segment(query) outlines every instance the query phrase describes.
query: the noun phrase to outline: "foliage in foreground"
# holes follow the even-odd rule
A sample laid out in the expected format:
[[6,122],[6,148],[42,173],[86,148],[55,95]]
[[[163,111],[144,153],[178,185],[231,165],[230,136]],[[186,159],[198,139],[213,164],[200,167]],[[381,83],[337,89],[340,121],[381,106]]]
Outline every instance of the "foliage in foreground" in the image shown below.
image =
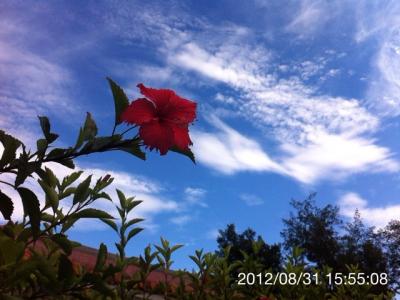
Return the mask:
[[[262,240],[253,241],[241,253],[227,244],[217,253],[205,253],[200,249],[190,258],[197,267],[192,271],[172,271],[172,256],[182,245],[171,245],[166,239],[161,239],[161,245],[149,245],[139,257],[129,257],[125,251],[127,244],[143,229],[137,226],[143,219],[128,217],[141,202],[117,189],[118,200],[111,198],[108,192],[114,179],[107,175],[94,179],[92,175],[83,178],[83,171],[75,171],[62,178],[57,177],[47,163],[52,162],[74,169],[74,158],[94,153],[120,150],[125,151],[141,159],[146,158],[141,146],[158,149],[162,155],[170,151],[180,152],[194,161],[194,157],[188,147],[191,143],[188,133],[189,122],[195,117],[193,104],[176,100],[177,95],[171,92],[161,94],[169,98],[157,100],[157,90],[147,89],[142,93],[151,99],[151,105],[159,105],[156,110],[142,99],[139,103],[129,105],[126,95],[118,85],[109,80],[114,99],[116,113],[114,127],[110,136],[99,137],[96,123],[89,113],[75,144],[67,148],[53,148],[52,144],[58,137],[51,129],[49,121],[46,117],[39,117],[44,137],[37,141],[37,150],[33,152],[27,149],[23,142],[0,130],[0,141],[4,148],[0,161],[1,188],[0,197],[0,211],[7,223],[0,228],[0,298],[5,299],[149,299],[152,294],[160,294],[166,299],[264,299],[389,299],[394,298],[389,288],[378,294],[373,291],[371,285],[341,285],[336,287],[322,279],[319,283],[299,284],[284,282],[273,284],[254,284],[246,279],[244,286],[238,283],[239,273],[290,274],[294,277],[304,273],[324,275],[332,271],[325,265],[316,267],[304,262],[302,250],[295,247],[282,266],[269,264],[270,255],[281,256],[276,247],[266,248]],[[119,255],[111,256],[104,244],[100,244],[94,266],[78,265],[70,256],[79,244],[68,239],[68,233],[77,221],[89,218],[96,219],[107,224],[117,235],[116,245]],[[113,201],[118,213],[118,219],[106,212],[95,208],[98,201]],[[22,200],[25,218],[17,222],[11,221],[16,196]],[[116,133],[117,126],[121,125],[121,117],[129,109],[129,123],[135,125],[121,133]],[[182,113],[179,103],[185,106],[184,116],[178,124],[180,116],[171,111],[172,104],[163,108],[164,102],[175,101],[176,109]],[[158,113],[174,117],[174,124],[154,123]],[[161,271],[164,277],[157,286],[147,279],[157,270]],[[135,109],[143,109],[144,105],[152,119],[146,120],[137,115]],[[170,140],[165,140],[164,134],[162,144],[152,138],[160,133],[167,132],[172,134]],[[127,137],[127,133],[136,126],[140,127],[138,135]],[[359,273],[357,266],[348,265],[348,272]],[[35,184],[42,192],[35,192],[27,182]],[[135,272],[130,272],[133,266],[139,269]]]

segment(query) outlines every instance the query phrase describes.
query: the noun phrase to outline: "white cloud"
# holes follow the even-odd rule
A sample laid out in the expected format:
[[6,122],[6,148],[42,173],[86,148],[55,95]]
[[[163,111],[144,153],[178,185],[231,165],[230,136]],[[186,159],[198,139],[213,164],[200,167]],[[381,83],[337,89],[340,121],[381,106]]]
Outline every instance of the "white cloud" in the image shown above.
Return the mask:
[[[377,167],[383,171],[395,171],[398,167],[389,149],[377,145],[375,140],[367,136],[379,129],[380,119],[372,114],[358,99],[350,99],[321,94],[316,87],[307,85],[302,81],[317,76],[336,76],[339,70],[331,69],[324,71],[328,61],[337,52],[325,51],[324,55],[305,59],[300,63],[286,62],[275,64],[276,54],[261,45],[253,37],[250,29],[229,24],[225,26],[214,26],[199,18],[190,18],[182,7],[175,8],[179,21],[175,18],[169,19],[162,16],[155,21],[154,16],[161,14],[162,6],[151,9],[147,6],[141,9],[141,15],[133,13],[134,7],[130,6],[125,9],[117,8],[119,17],[112,20],[120,25],[118,32],[128,38],[140,39],[149,41],[156,36],[161,40],[157,46],[172,74],[183,70],[196,73],[209,80],[225,84],[234,91],[235,97],[225,96],[218,92],[216,99],[220,103],[246,119],[259,128],[271,139],[277,141],[281,152],[273,159],[263,150],[258,142],[243,135],[219,121],[212,121],[218,132],[193,131],[194,149],[200,162],[227,175],[240,171],[271,171],[290,176],[307,183],[315,182],[319,177],[332,178],[332,174],[346,175],[362,171],[370,171]],[[354,6],[335,1],[330,2],[304,0],[289,8],[292,18],[286,30],[305,36],[323,28],[331,18],[341,15],[348,8],[354,14]],[[144,25],[143,31],[126,34],[132,21],[128,17],[132,12]],[[281,70],[285,63],[289,63],[288,67],[282,69],[297,72],[298,76],[282,79],[274,72]],[[353,147],[364,153],[358,156],[352,151]],[[197,31],[183,30],[188,27]],[[339,149],[350,150],[347,154]],[[332,147],[339,151],[331,151]]]
[[186,224],[192,220],[192,217],[189,215],[182,215],[171,218],[170,220],[173,224],[181,226]]
[[371,73],[372,80],[367,93],[367,97],[369,105],[383,115],[396,116],[400,115],[400,76],[399,72],[400,64],[400,25],[397,25],[397,27],[389,29],[384,35],[384,39],[381,43],[380,49],[376,57],[375,64],[375,68],[372,74]]
[[387,33],[391,34],[391,31],[386,31],[389,29],[395,30],[398,25],[399,15],[398,15],[400,7],[399,2],[395,0],[391,0],[383,2],[365,2],[361,1],[357,2],[354,2],[355,6],[356,18],[356,25],[357,29],[355,33],[355,40],[358,42],[363,42],[369,38],[374,36],[383,34]]
[[299,34],[301,36],[310,34],[318,30],[328,21],[332,14],[326,14],[326,2],[322,1],[304,0],[300,2],[300,9],[296,10],[293,18],[290,23],[286,26],[286,30]]
[[242,171],[273,172],[294,178],[301,182],[310,184],[322,179],[339,179],[351,174],[364,171],[377,172],[393,172],[399,170],[399,164],[391,158],[392,154],[387,148],[377,146],[373,140],[343,135],[329,135],[322,131],[309,133],[307,145],[282,144],[280,154],[273,159],[264,151],[258,142],[245,136],[214,117],[210,120],[219,131],[215,133],[208,133],[196,131],[193,134],[195,142],[194,148],[198,161],[217,171],[227,174],[232,174]]
[[[39,128],[38,124],[37,115],[47,114],[53,112],[62,111],[64,115],[69,115],[69,121],[74,118],[72,112],[79,106],[77,103],[71,104],[73,99],[70,95],[70,86],[72,82],[71,74],[62,66],[40,55],[34,53],[23,45],[15,45],[9,42],[10,38],[15,32],[14,27],[10,27],[13,31],[5,33],[0,38],[0,74],[2,85],[0,92],[0,110],[8,113],[3,113],[0,117],[0,127],[5,130],[23,140],[29,145],[35,144],[31,134],[33,132],[32,128]],[[33,124],[38,126],[32,127]]]
[[203,207],[207,207],[208,206],[203,200],[203,199],[207,192],[206,190],[201,188],[187,187],[184,191],[185,196],[185,200],[191,205],[198,205]]
[[387,148],[376,146],[375,141],[357,137],[349,137],[342,135],[331,135],[324,133],[315,133],[313,142],[304,147],[292,145],[283,145],[282,149],[287,155],[282,162],[288,174],[305,183],[312,183],[320,179],[327,178],[332,179],[344,177],[350,174],[364,171],[375,172],[380,172],[385,171],[394,172],[399,170],[399,166],[398,162],[391,158],[392,154]]
[[[319,176],[332,179],[331,173],[343,176],[358,172],[375,170],[392,172],[398,169],[398,163],[394,161],[389,149],[377,145],[375,140],[364,136],[375,132],[379,128],[380,120],[366,109],[359,100],[318,94],[313,87],[306,86],[299,78],[280,79],[268,71],[271,67],[269,58],[261,62],[256,61],[256,56],[245,55],[252,53],[243,44],[240,51],[236,51],[235,64],[231,59],[231,51],[221,51],[230,48],[229,44],[209,51],[193,42],[185,44],[176,51],[170,53],[170,62],[178,66],[198,73],[206,77],[226,84],[239,94],[235,99],[217,95],[217,99],[236,111],[281,144],[282,155],[274,160],[262,150],[258,143],[244,136],[219,121],[212,121],[215,127],[219,129],[219,133],[194,132],[195,148],[199,161],[226,174],[232,174],[238,171],[272,171],[291,176],[305,183],[315,182]],[[299,73],[308,78],[321,72],[321,66],[305,61],[299,68]],[[339,71],[331,69],[327,72],[327,76],[335,76]],[[363,151],[361,155],[357,155],[353,150]],[[320,65],[324,65],[324,58],[322,58]],[[259,49],[259,53],[269,53]],[[331,151],[337,148],[341,151]]]
[[[261,75],[253,71],[258,68],[258,65],[265,64],[270,58],[270,54],[262,48],[251,48],[248,46],[222,45],[213,55],[193,42],[185,43],[177,52],[170,53],[169,61],[173,64],[184,67],[188,69],[194,70],[205,76],[231,85],[235,87],[241,87],[245,86],[249,88],[258,88],[267,79]],[[246,60],[240,59],[246,56]]]
[[[225,84],[233,90],[235,97],[225,97],[219,94],[216,99],[257,126],[271,139],[278,142],[282,151],[275,159],[271,158],[254,139],[249,138],[222,124],[216,126],[218,132],[208,133],[199,130],[193,134],[199,161],[226,174],[232,174],[239,171],[271,171],[287,175],[306,182],[315,182],[318,176],[329,178],[328,174],[336,173],[344,176],[356,172],[370,170],[377,165],[381,170],[390,171],[397,169],[397,164],[392,158],[389,150],[376,144],[374,139],[364,137],[379,130],[380,120],[364,107],[360,100],[321,94],[317,87],[305,85],[302,81],[321,73],[326,64],[325,56],[316,61],[309,57],[304,59],[298,70],[299,75],[283,79],[276,75],[277,69],[285,70],[293,68],[293,62],[282,61],[281,57],[260,44],[250,29],[229,23],[211,24],[202,18],[194,17],[187,13],[184,6],[177,4],[172,7],[166,5],[136,4],[110,5],[108,13],[103,16],[108,31],[117,34],[128,42],[145,42],[147,46],[154,46],[160,57],[164,58],[163,67],[152,65],[141,69],[150,80],[153,75],[161,80],[172,78],[183,70],[196,73],[209,80]],[[305,35],[325,26],[333,16],[340,15],[348,5],[337,1],[328,4],[322,1],[302,0],[295,11],[291,6],[292,18],[286,29]],[[333,141],[346,147],[354,146],[358,149],[366,152],[352,164],[342,161],[354,157],[353,152],[346,156],[329,150]],[[318,159],[304,167],[304,162],[310,161],[313,155],[328,158],[325,163]],[[337,75],[335,69],[327,70],[327,75]],[[275,58],[280,59],[279,64],[275,64]],[[323,54],[332,56],[332,51]],[[316,136],[322,140],[315,140]]]
[[241,194],[240,197],[241,200],[244,201],[246,205],[251,206],[258,206],[263,204],[264,202],[261,198],[255,195],[249,194]]
[[198,161],[208,166],[226,174],[232,174],[239,171],[260,171],[271,170],[277,172],[285,172],[280,166],[271,160],[269,156],[265,153],[257,142],[242,135],[216,118],[212,118],[211,122],[219,129],[219,132],[214,134],[197,131],[194,131],[192,134],[195,141],[194,148]]
[[[301,141],[308,133],[322,128],[330,133],[337,133],[350,132],[355,135],[376,130],[379,124],[379,120],[360,105],[358,100],[320,95],[316,95],[315,88],[304,85],[298,78],[281,79],[269,72],[273,65],[270,61],[271,56],[266,49],[258,49],[254,51],[245,44],[238,46],[223,45],[212,53],[192,42],[183,45],[179,50],[175,49],[169,53],[169,61],[177,66],[196,72],[206,77],[226,84],[235,90],[237,94],[236,99],[217,96],[218,101],[228,99],[228,101],[223,101],[257,126],[269,132],[274,129],[275,138],[285,141],[289,138],[293,141]],[[323,59],[317,64],[306,61],[297,66],[301,76],[309,77],[319,73]]]
[[366,200],[356,193],[350,192],[345,194],[339,199],[338,203],[340,207],[340,213],[345,216],[350,218],[354,216],[355,209],[358,209],[362,218],[368,225],[377,227],[378,228],[382,228],[387,225],[390,221],[395,219],[400,220],[400,205],[389,205],[382,207],[371,207]]
[[363,43],[367,45],[372,42],[378,50],[373,58],[372,65],[373,67],[369,75],[370,82],[366,96],[369,106],[384,116],[398,116],[400,113],[400,76],[398,71],[400,66],[400,5],[399,1],[371,2],[358,1],[355,8],[356,12],[357,29],[355,35],[355,39],[359,44]]

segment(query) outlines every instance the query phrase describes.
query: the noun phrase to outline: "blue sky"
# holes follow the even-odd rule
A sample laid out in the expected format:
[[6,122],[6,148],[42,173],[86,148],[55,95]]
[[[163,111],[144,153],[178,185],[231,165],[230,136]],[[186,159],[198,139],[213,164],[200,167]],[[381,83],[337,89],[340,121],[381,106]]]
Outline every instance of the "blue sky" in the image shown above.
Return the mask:
[[[116,177],[115,186],[145,201],[135,214],[146,217],[145,230],[129,247],[130,255],[138,254],[146,244],[157,242],[160,236],[187,246],[176,257],[177,267],[191,266],[186,255],[199,248],[214,250],[216,233],[230,223],[235,223],[240,231],[251,226],[269,242],[280,242],[281,219],[289,215],[291,198],[301,199],[316,190],[318,204],[338,204],[344,218],[351,217],[356,207],[368,225],[382,227],[392,218],[400,218],[399,188],[400,140],[398,116],[400,111],[400,8],[398,1],[316,1],[302,0],[289,2],[254,0],[250,1],[87,1],[49,2],[3,1],[0,5],[0,125],[32,146],[41,133],[35,116],[44,114],[50,116],[55,131],[61,134],[60,146],[73,143],[86,111],[92,111],[102,134],[110,134],[114,115],[111,95],[105,77],[109,76],[123,86],[132,101],[139,96],[136,84],[140,83],[157,88],[172,88],[179,94],[198,103],[198,120],[190,130],[198,163],[194,165],[186,158],[173,154],[161,157],[156,153],[150,153],[145,163],[122,153],[102,154],[78,160],[79,167],[98,175],[109,173]],[[95,247],[104,240],[114,252],[112,232],[97,222],[81,222],[71,231],[71,237]],[[98,203],[99,207],[114,213],[109,203]],[[67,170],[56,168],[60,176]],[[22,209],[17,205],[16,219]]]

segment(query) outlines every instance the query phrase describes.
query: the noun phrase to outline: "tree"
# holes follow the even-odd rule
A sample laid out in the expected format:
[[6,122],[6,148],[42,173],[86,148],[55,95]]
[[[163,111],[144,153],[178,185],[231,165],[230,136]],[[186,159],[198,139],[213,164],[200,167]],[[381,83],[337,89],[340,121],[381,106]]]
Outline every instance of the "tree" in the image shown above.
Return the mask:
[[[224,256],[224,249],[231,247],[228,259],[229,263],[232,263],[236,261],[240,261],[244,259],[244,253],[250,256],[256,256],[257,260],[262,264],[264,270],[271,268],[275,271],[280,270],[281,260],[281,248],[279,244],[268,245],[260,235],[256,236],[256,232],[250,228],[247,229],[241,233],[237,233],[234,224],[228,224],[225,230],[220,230],[217,240],[218,246],[217,256]],[[255,243],[257,243],[257,247],[253,247]]]
[[298,246],[304,250],[303,255],[308,261],[316,263],[320,267],[327,265],[334,268],[337,268],[337,256],[340,245],[336,227],[342,223],[338,215],[339,210],[337,206],[328,205],[321,209],[316,206],[315,199],[316,194],[314,193],[302,201],[292,200],[290,205],[295,209],[295,213],[291,212],[288,219],[283,219],[284,228],[281,234],[284,240],[284,250],[289,251]]
[[358,265],[364,272],[369,274],[374,273],[381,273],[387,271],[387,262],[383,250],[383,246],[378,234],[375,233],[373,227],[366,227],[362,221],[361,216],[358,210],[356,210],[352,221],[345,224],[345,232],[340,241],[340,251],[338,257],[339,262],[343,265]]
[[[362,221],[360,213],[356,210],[352,221],[343,224],[339,216],[339,207],[330,205],[319,208],[315,202],[315,193],[311,195],[303,201],[292,200],[291,204],[295,211],[290,213],[289,218],[283,220],[284,228],[281,234],[284,240],[284,246],[287,251],[299,247],[303,249],[302,258],[322,268],[327,266],[331,268],[333,273],[348,273],[351,268],[356,269],[365,274],[378,273],[378,274],[387,273],[392,278],[399,278],[400,272],[399,268],[400,224],[394,222],[378,235],[372,227],[367,227]],[[388,287],[377,285],[371,287],[371,291],[376,293],[387,292]]]
[[383,240],[385,253],[388,263],[388,277],[391,282],[391,284],[394,289],[396,293],[400,293],[400,220],[392,220],[384,229],[379,232]]

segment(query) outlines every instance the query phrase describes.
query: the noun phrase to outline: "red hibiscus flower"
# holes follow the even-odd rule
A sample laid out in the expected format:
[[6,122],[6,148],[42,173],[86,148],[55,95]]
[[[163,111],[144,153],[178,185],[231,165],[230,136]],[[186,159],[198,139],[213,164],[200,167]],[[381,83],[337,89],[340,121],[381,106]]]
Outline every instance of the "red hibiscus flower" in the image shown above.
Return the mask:
[[188,126],[193,122],[196,117],[196,103],[178,96],[174,91],[167,89],[159,89],[147,88],[142,84],[138,84],[141,94],[147,98],[135,99],[121,115],[121,120],[128,123],[140,126],[139,130],[139,134],[145,145],[152,149],[158,149],[161,155],[166,154],[171,147],[176,147],[182,150],[187,150],[192,141],[190,140]]

